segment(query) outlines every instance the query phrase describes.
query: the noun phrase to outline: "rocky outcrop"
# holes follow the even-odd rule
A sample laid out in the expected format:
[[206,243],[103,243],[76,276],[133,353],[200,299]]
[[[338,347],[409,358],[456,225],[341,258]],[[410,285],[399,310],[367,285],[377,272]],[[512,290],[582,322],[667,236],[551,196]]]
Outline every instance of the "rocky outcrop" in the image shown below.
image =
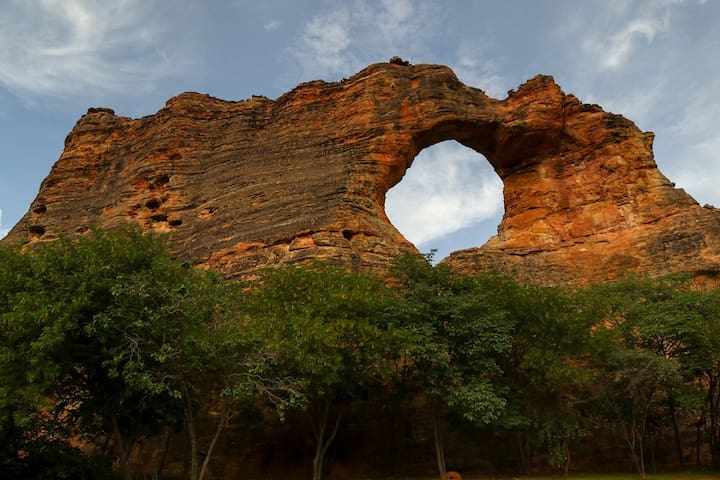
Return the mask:
[[246,276],[263,266],[315,258],[366,268],[384,268],[395,254],[414,247],[390,224],[384,210],[385,193],[401,179],[421,149],[451,138],[485,155],[504,182],[505,215],[496,235],[483,246],[453,253],[446,261],[462,271],[493,270],[544,283],[583,283],[611,279],[626,272],[654,275],[677,271],[714,272],[720,271],[720,211],[701,206],[657,171],[652,152],[653,134],[641,132],[631,121],[565,94],[549,76],[536,76],[501,101],[487,97],[484,92],[461,83],[448,67],[394,62],[370,66],[338,84],[316,81],[303,84],[274,101],[261,96],[234,103],[195,93],[185,93],[173,98],[156,115],[135,119],[116,116],[111,109],[94,108],[81,118],[67,138],[64,150],[28,211],[6,239],[33,242],[51,239],[59,233],[81,233],[94,224],[110,227],[129,221],[157,230],[172,232],[178,254],[233,276]]

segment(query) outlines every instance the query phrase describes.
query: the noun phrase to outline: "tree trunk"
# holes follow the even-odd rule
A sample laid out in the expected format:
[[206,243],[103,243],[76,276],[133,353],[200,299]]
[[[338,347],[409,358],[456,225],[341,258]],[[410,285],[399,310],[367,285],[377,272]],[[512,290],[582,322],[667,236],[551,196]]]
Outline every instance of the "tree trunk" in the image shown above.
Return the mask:
[[142,480],[146,480],[147,479],[146,474],[145,463],[143,451],[143,439],[139,439],[141,440],[136,444],[138,447],[138,458],[139,456],[140,469]]
[[115,433],[111,433],[111,434],[106,436],[101,449],[103,453],[103,456],[107,457],[109,454],[109,450],[110,442],[114,434]]
[[640,471],[641,480],[645,480],[646,476],[644,448],[644,435],[640,435],[638,444],[639,448]]
[[315,441],[315,452],[313,460],[313,480],[321,480],[324,458],[329,447],[335,439],[342,416],[342,412],[338,412],[334,425],[332,430],[326,438],[327,430],[330,419],[332,403],[330,399],[325,399],[316,415],[310,414],[310,422],[314,433]]
[[125,446],[121,431],[120,430],[116,414],[111,414],[111,424],[115,441],[115,445],[118,455],[123,477],[124,480],[132,480],[132,471],[131,471],[128,459],[128,453]]
[[182,381],[181,388],[185,421],[190,443],[191,467],[190,476],[190,480],[198,480],[199,469],[198,458],[198,448],[192,404],[189,390],[186,384]]
[[159,480],[162,469],[169,449],[171,434],[172,432],[171,427],[165,426],[163,433],[163,448],[155,462],[153,476],[153,480]]
[[631,420],[623,419],[621,423],[622,432],[634,463],[637,471],[640,475],[642,479],[644,479],[643,466],[637,447],[638,439],[638,433],[636,427],[636,421],[634,413]]
[[431,402],[433,433],[434,431],[434,439],[438,471],[441,480],[447,480],[447,472],[445,460],[444,445],[441,428],[441,418],[442,412],[439,402]]
[[677,418],[677,410],[673,396],[668,396],[668,406],[671,416],[672,423],[673,427],[676,450],[680,467],[683,472],[686,468],[684,456],[684,451],[678,425]]
[[655,447],[655,439],[654,435],[651,435],[647,438],[649,439],[649,443],[651,458],[651,464],[652,472],[653,474],[657,474],[656,450]]
[[529,443],[528,436],[527,432],[517,431],[516,437],[518,448],[520,475],[527,475],[529,472],[529,465],[530,461],[529,456]]
[[696,453],[696,466],[701,466],[701,455],[700,451],[701,447],[701,430],[704,420],[696,422],[696,447],[695,445]]
[[708,383],[708,396],[707,400],[709,413],[709,423],[708,432],[712,463],[714,468],[720,468],[720,377],[716,375],[711,371],[707,371]]
[[202,465],[198,479],[198,480],[202,480],[206,471],[211,455],[222,430],[226,426],[229,419],[229,406],[227,401],[223,401],[223,403],[220,421],[218,425],[215,433],[211,442],[209,446]]

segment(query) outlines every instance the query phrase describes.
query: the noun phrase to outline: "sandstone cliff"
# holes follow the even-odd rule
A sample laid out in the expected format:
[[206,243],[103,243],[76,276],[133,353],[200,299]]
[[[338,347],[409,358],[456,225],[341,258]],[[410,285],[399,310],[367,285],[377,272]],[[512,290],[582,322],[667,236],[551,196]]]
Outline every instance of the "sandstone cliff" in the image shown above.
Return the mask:
[[178,254],[235,277],[249,275],[262,266],[317,257],[362,268],[383,268],[397,252],[414,248],[389,222],[384,211],[385,192],[399,181],[422,148],[451,138],[485,155],[504,183],[505,215],[496,235],[483,246],[453,253],[446,261],[462,271],[492,270],[543,283],[583,283],[611,279],[626,272],[654,275],[678,271],[713,274],[720,270],[720,210],[700,206],[659,172],[652,156],[653,134],[641,132],[631,121],[565,94],[548,75],[534,77],[503,100],[490,99],[483,91],[461,83],[447,66],[374,64],[338,84],[316,81],[302,84],[274,101],[261,96],[234,103],[191,92],[174,97],[157,114],[137,119],[116,116],[111,109],[90,108],[68,135],[64,150],[26,214],[5,240],[35,242],[51,239],[58,233],[81,233],[94,224],[110,227],[129,221],[157,230],[172,231]]

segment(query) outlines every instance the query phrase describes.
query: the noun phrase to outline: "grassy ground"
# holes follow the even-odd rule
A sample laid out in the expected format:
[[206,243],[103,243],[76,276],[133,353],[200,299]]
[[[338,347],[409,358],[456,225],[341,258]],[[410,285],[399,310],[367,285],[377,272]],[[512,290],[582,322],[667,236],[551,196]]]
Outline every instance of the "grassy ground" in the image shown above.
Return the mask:
[[[639,480],[640,476],[636,473],[627,473],[623,474],[587,474],[569,475],[568,477],[558,476],[537,476],[525,477],[526,480],[559,480],[565,478],[569,480]],[[645,480],[716,480],[720,479],[720,474],[716,475],[708,472],[697,472],[693,473],[677,473],[655,474],[648,474]],[[469,478],[463,480],[472,480],[472,477]]]
[[[528,480],[557,480],[565,478],[569,480],[639,480],[640,477],[638,473],[609,474],[583,474],[571,475],[564,477],[560,475],[556,476],[548,476],[528,477]],[[688,473],[683,473],[647,474],[645,480],[716,480],[720,479],[720,475],[711,474],[708,472],[702,472]],[[469,477],[467,480],[471,480]]]
[[[513,477],[493,477],[483,476],[463,475],[463,480],[639,480],[640,476],[636,473],[623,473],[619,474],[572,474],[565,477],[561,475],[553,476],[535,476]],[[648,474],[645,480],[720,480],[720,473],[704,472],[686,472],[682,473]],[[407,480],[437,480],[437,477],[428,477],[426,478],[415,478]]]

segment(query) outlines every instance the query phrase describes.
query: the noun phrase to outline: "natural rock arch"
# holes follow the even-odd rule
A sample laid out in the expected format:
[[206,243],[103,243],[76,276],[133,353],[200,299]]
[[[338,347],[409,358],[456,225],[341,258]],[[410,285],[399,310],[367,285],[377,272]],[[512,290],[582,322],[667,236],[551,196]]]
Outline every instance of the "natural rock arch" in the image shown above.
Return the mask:
[[392,63],[371,65],[340,83],[308,82],[275,100],[259,97],[233,103],[190,92],[174,97],[155,115],[138,119],[119,117],[106,108],[91,109],[80,119],[66,140],[65,150],[41,186],[37,199],[5,240],[44,241],[58,232],[83,232],[92,224],[111,226],[130,221],[173,232],[179,254],[234,276],[248,275],[265,265],[319,258],[363,268],[384,268],[395,254],[413,247],[391,226],[384,213],[384,194],[399,181],[421,148],[451,138],[485,155],[504,183],[505,216],[495,237],[484,246],[454,253],[447,261],[462,271],[488,269],[545,283],[582,283],[610,279],[629,271],[652,275],[677,271],[716,272],[720,269],[720,213],[712,207],[703,208],[659,173],[652,156],[652,133],[642,133],[632,122],[563,93],[550,76],[536,76],[501,100],[491,99],[480,90],[462,84],[448,67],[432,65],[409,66]]

